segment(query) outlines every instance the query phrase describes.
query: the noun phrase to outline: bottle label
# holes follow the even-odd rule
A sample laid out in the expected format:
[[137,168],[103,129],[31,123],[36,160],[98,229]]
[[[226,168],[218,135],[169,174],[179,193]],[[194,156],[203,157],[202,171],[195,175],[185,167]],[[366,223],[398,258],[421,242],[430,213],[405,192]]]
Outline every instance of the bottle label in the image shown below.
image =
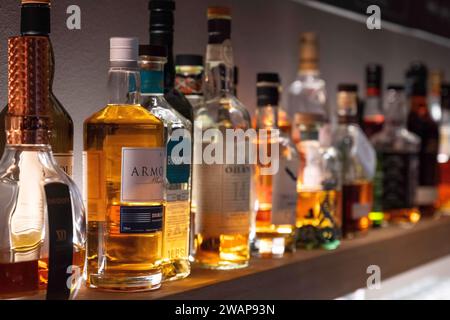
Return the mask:
[[279,171],[274,177],[272,190],[272,224],[277,225],[295,225],[297,198],[297,175],[299,166],[299,162],[292,159],[288,161],[285,159],[280,159]]
[[190,213],[190,208],[189,201],[172,201],[167,203],[164,218],[163,257],[167,259],[188,258],[189,248],[189,235]]
[[56,162],[59,166],[69,177],[73,177],[73,153],[54,153],[53,155]]
[[164,196],[164,170],[165,152],[163,148],[128,148],[122,148],[121,191],[121,202],[143,202],[162,201]]
[[[176,184],[189,183],[190,173],[190,165],[181,163],[181,161],[184,155],[182,150],[180,150],[180,154],[172,155],[172,152],[177,145],[183,144],[191,146],[191,142],[185,137],[181,137],[178,141],[174,141],[170,139],[167,145],[167,179],[170,184]],[[187,144],[182,141],[186,139]]]
[[411,208],[414,206],[418,181],[418,174],[419,160],[417,154],[411,153],[379,152],[378,157],[377,170],[374,182],[374,210],[379,211],[396,209]]
[[203,76],[202,72],[197,74],[191,74],[187,75],[179,74],[176,75],[175,84],[176,89],[183,93],[185,95],[201,95],[202,93],[202,84]]
[[127,234],[135,234],[154,233],[162,230],[163,216],[164,209],[163,206],[121,206],[120,209],[120,233]]
[[199,233],[210,236],[219,236],[223,234],[229,235],[238,234],[248,234],[250,225],[250,194],[251,166],[246,164],[241,165],[231,164],[214,164],[208,165],[204,164],[202,165],[194,165],[194,180],[195,182],[194,191],[197,204],[196,229],[196,233]]
[[140,71],[141,81],[141,92],[145,94],[149,94],[162,93],[164,92],[164,75],[162,71],[156,71],[142,70]]
[[70,268],[73,264],[73,226],[72,205],[69,187],[61,183],[51,183],[44,186],[47,205],[49,240],[49,255],[48,276],[47,299],[52,300],[67,300],[70,296],[70,286],[68,286],[71,275]]

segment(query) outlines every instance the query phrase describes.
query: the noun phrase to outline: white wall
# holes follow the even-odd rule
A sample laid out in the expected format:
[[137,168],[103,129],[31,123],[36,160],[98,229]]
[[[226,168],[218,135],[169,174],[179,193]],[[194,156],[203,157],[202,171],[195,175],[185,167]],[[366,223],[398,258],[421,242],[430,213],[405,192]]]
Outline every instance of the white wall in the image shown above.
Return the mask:
[[[286,0],[177,0],[175,51],[179,53],[203,53],[206,45],[206,7],[211,4],[230,4],[233,11],[233,39],[236,63],[240,68],[240,77],[239,95],[250,110],[254,110],[256,73],[262,71],[279,71],[286,86],[296,75],[298,34],[303,31],[317,31],[321,37],[321,70],[333,100],[338,82],[358,82],[362,88],[364,81],[364,65],[368,62],[382,62],[385,67],[385,82],[398,82],[403,80],[404,71],[411,60],[422,59],[433,68],[443,68],[450,77],[449,49],[418,39],[385,31],[369,31],[364,24],[348,20]],[[75,121],[76,181],[81,184],[82,121],[106,103],[106,77],[108,65],[108,37],[113,36],[139,36],[142,42],[148,42],[148,21],[147,0],[54,0],[52,34],[57,66],[54,90]],[[19,0],[0,0],[0,103],[5,105],[7,98],[6,78],[7,68],[6,51],[7,37],[19,33]],[[82,31],[69,31],[66,27],[66,8],[72,4],[80,5],[82,12]]]

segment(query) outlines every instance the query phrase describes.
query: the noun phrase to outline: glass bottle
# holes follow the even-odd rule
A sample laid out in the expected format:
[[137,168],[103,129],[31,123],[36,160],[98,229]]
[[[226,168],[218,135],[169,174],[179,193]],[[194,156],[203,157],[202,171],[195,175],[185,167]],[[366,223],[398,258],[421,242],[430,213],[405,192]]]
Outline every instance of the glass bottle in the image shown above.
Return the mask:
[[374,203],[373,212],[379,212],[384,216],[384,220],[390,222],[404,224],[416,224],[420,219],[420,213],[414,202],[418,183],[418,156],[420,148],[420,138],[407,130],[406,125],[408,113],[408,109],[403,86],[390,85],[386,97],[385,111],[386,119],[384,127],[379,133],[374,135],[371,139],[377,154],[377,168],[374,180]]
[[363,125],[362,127],[367,137],[371,138],[374,134],[378,133],[382,129],[384,122],[384,117],[382,107],[382,82],[383,70],[381,65],[375,64],[369,64],[366,68],[366,100],[364,105],[363,114]]
[[446,214],[450,214],[450,83],[444,83],[441,87],[441,111],[442,109],[440,124],[440,145],[438,158],[439,166],[439,193],[438,210]]
[[75,297],[83,277],[86,249],[86,223],[82,199],[78,190],[73,182],[60,168],[55,161],[50,143],[52,107],[50,100],[51,72],[51,45],[47,36],[21,36],[8,39],[8,111],[6,119],[7,141],[4,154],[0,162],[0,232],[0,299],[27,297],[35,299],[67,299]]
[[204,100],[203,97],[203,77],[204,73],[203,56],[199,55],[184,54],[176,56],[176,69],[175,88],[179,91],[184,94],[194,108],[194,111],[201,106]]
[[232,94],[233,84],[233,58],[231,42],[231,17],[229,8],[217,7],[209,7],[208,12],[208,25],[209,39],[207,48],[205,74],[205,105],[196,111],[194,129],[203,135],[194,137],[194,156],[193,197],[197,202],[195,222],[195,261],[203,267],[217,269],[231,269],[247,267],[250,255],[249,240],[251,211],[250,206],[250,188],[252,168],[247,158],[248,153],[244,153],[245,159],[240,163],[236,161],[228,162],[209,158],[205,156],[211,148],[232,152],[241,149],[242,145],[228,144],[226,138],[226,131],[237,134],[250,128],[250,117],[248,112],[239,100]]
[[175,88],[175,70],[173,49],[174,35],[174,12],[176,8],[175,0],[152,0],[149,2],[150,18],[150,44],[166,47],[168,52],[167,59],[164,69],[164,82],[165,98],[171,106],[187,119],[192,122],[193,120],[193,108],[186,97],[181,92]]
[[[167,161],[166,166],[165,195],[166,205],[163,224],[163,259],[162,268],[164,281],[186,278],[190,273],[189,250],[190,204],[191,153],[191,134],[192,126],[190,122],[180,114],[165,100],[163,84],[164,74],[164,65],[167,61],[165,47],[151,45],[140,45],[140,51],[139,64],[142,82],[141,89],[141,105],[143,106],[164,123]],[[173,155],[174,149],[179,143],[184,148],[180,155]],[[182,164],[176,164],[177,160],[182,160]]]
[[429,79],[430,93],[428,98],[428,102],[430,109],[430,114],[432,118],[435,122],[439,123],[442,117],[441,98],[441,86],[444,76],[443,71],[439,70],[435,70],[430,72],[430,81]]
[[140,76],[138,68],[138,38],[110,38],[110,64],[108,84],[109,98],[108,105],[84,121],[84,175],[88,220],[88,257],[87,286],[109,290],[141,291],[159,288],[161,283],[162,237],[163,215],[165,204],[164,198],[165,158],[164,126],[160,120],[139,104],[140,86]]
[[357,93],[358,89],[357,85],[351,84],[343,84],[338,86],[338,90],[337,101],[339,124],[334,135],[334,144],[339,153],[341,159],[342,169],[342,228],[343,236],[349,238],[365,233],[370,228],[370,222],[368,216],[373,204],[372,189],[372,180],[375,174],[376,158],[374,149],[357,123]]
[[[59,165],[69,176],[73,176],[73,123],[70,116],[56,97],[53,92],[52,87],[54,76],[54,55],[52,49],[50,60],[51,60],[50,71],[50,108],[52,123],[51,130],[50,143],[52,147],[53,155],[56,161]],[[22,1],[21,12],[21,36],[42,36],[49,37],[50,31],[50,1],[39,1]],[[7,106],[0,113],[0,156],[2,153],[6,142],[5,127],[5,119],[7,112]]]
[[419,62],[414,62],[407,72],[406,76],[407,84],[406,90],[409,101],[410,108],[407,125],[409,131],[413,132],[421,138],[421,145],[419,157],[419,184],[416,197],[416,204],[419,208],[423,216],[432,216],[435,211],[435,206],[438,199],[438,192],[437,188],[439,180],[439,174],[437,158],[439,149],[439,129],[437,124],[430,116],[427,99],[427,86],[428,72],[426,66]]
[[[295,146],[291,143],[290,136],[279,129],[278,122],[279,87],[277,83],[257,82],[257,101],[256,128],[258,136],[257,145],[259,157],[261,152],[266,155],[271,155],[272,160],[269,164],[259,160],[256,166],[254,178],[255,192],[254,210],[255,214],[254,229],[255,236],[252,240],[252,251],[257,257],[277,258],[282,257],[285,251],[291,252],[295,251],[295,214],[297,197],[296,192],[296,184],[299,165],[299,157]],[[276,159],[273,159],[275,151],[279,151]],[[273,167],[274,163],[278,164],[277,168]]]
[[[319,45],[316,33],[308,32],[300,35],[300,58],[298,75],[295,81],[290,85],[288,93],[288,108],[289,112],[294,118],[293,122],[294,126],[292,134],[294,143],[298,143],[300,138],[299,134],[297,116],[304,114],[309,114],[314,115],[324,121],[328,118],[326,103],[326,91],[325,82],[320,76],[319,67]],[[321,135],[327,133],[326,126],[321,127]]]

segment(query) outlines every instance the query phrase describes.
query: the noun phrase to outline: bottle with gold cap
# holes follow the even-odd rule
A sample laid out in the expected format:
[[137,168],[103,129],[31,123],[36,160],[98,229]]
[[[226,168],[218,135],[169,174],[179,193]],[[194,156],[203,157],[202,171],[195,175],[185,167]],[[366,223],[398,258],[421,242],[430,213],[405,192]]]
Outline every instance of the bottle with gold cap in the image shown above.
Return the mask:
[[250,188],[252,168],[247,158],[248,154],[237,154],[239,158],[244,155],[244,159],[238,163],[234,161],[211,161],[201,156],[210,154],[211,148],[224,150],[223,159],[227,158],[225,153],[232,152],[235,161],[236,150],[242,150],[242,146],[227,142],[225,138],[227,130],[237,134],[239,129],[246,131],[251,127],[249,113],[239,100],[233,95],[233,74],[234,70],[233,53],[231,42],[231,13],[229,8],[221,7],[209,7],[208,12],[208,29],[209,37],[206,56],[205,77],[205,105],[197,110],[194,117],[196,130],[207,133],[198,138],[194,136],[193,197],[196,201],[195,232],[195,261],[203,267],[217,269],[231,269],[247,267],[250,255],[249,239],[250,229]]
[[[53,51],[51,51],[50,62],[51,60],[50,69],[50,119],[52,123],[50,137],[50,142],[54,155],[56,161],[60,166],[69,176],[73,176],[73,122],[70,116],[63,106],[53,93],[52,86],[54,75],[54,58]],[[32,36],[43,36],[49,38],[50,30],[50,0],[22,0],[21,13],[21,35],[25,37]],[[3,151],[6,140],[4,122],[7,111],[7,107],[5,107],[0,114],[0,156]]]
[[110,65],[108,81],[109,100],[108,105],[84,121],[84,160],[85,200],[87,204],[88,236],[87,284],[91,287],[109,290],[140,291],[156,289],[160,287],[162,278],[161,266],[162,252],[162,232],[165,203],[164,199],[165,153],[164,124],[140,104],[140,75],[138,67],[138,38],[110,38]]
[[50,90],[52,73],[51,58],[51,46],[47,36],[20,36],[9,38],[8,43],[8,110],[6,118],[7,139],[4,153],[0,163],[0,264],[0,299],[25,297],[55,299],[71,299],[77,294],[84,271],[86,237],[84,209],[80,193],[72,181],[57,164],[50,144],[52,127],[51,96]]
[[[296,80],[290,85],[288,93],[288,110],[290,114],[294,116],[294,126],[297,127],[299,122],[295,119],[305,114],[316,117],[315,122],[322,123],[328,120],[328,116],[326,106],[326,98],[325,81],[320,77],[319,66],[319,45],[316,33],[308,32],[300,35],[300,58],[298,74]],[[293,127],[293,132],[294,142],[298,142],[300,138],[298,129]]]

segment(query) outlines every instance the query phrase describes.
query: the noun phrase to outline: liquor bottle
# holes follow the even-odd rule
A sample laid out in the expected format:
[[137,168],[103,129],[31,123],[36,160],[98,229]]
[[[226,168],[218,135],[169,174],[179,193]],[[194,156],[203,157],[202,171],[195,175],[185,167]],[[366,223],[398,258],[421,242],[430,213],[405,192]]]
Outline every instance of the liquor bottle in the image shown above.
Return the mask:
[[[71,177],[73,173],[73,123],[70,116],[53,93],[52,86],[54,75],[54,57],[52,49],[50,60],[51,60],[50,71],[50,109],[52,125],[51,130],[50,143],[52,147],[53,155],[56,161],[65,172]],[[43,36],[48,38],[50,33],[50,0],[33,0],[27,1],[23,0],[21,8],[21,36]],[[7,106],[0,112],[0,156],[3,152],[6,140],[5,131],[5,119],[7,112]]]
[[187,98],[193,107],[194,111],[202,105],[203,101],[203,77],[204,71],[203,60],[203,56],[200,55],[184,54],[176,56],[176,69],[175,88]]
[[[255,170],[254,181],[255,189],[254,206],[255,215],[254,230],[255,236],[252,240],[252,252],[259,257],[277,258],[282,257],[285,251],[291,252],[295,251],[295,214],[297,197],[296,190],[297,177],[299,166],[299,156],[290,138],[289,133],[282,132],[278,126],[279,84],[275,82],[258,81],[264,78],[258,73],[257,95],[256,129],[258,133],[257,147],[265,152],[269,152],[273,156],[273,151],[278,150],[278,168],[271,170],[272,162],[266,164],[259,160]],[[273,148],[276,143],[279,148]],[[265,134],[260,134],[263,129]]]
[[[403,224],[416,224],[420,219],[420,212],[415,206],[415,199],[418,182],[418,171],[420,143],[420,138],[406,129],[406,125],[408,113],[408,108],[403,86],[390,85],[386,96],[385,113],[385,124],[383,129],[372,137],[371,141],[377,153],[377,168],[374,180],[374,205],[373,212],[380,212],[386,221]],[[380,223],[380,221],[376,221],[373,223]]]
[[363,234],[369,229],[370,225],[368,215],[372,207],[372,179],[375,173],[376,157],[374,150],[364,133],[357,123],[357,93],[358,89],[357,85],[351,84],[342,84],[338,86],[337,101],[339,124],[334,135],[334,144],[341,158],[342,168],[342,231],[344,237],[351,238],[359,234]]
[[155,289],[160,287],[162,276],[160,263],[162,258],[162,232],[164,207],[165,149],[163,124],[160,120],[139,104],[140,78],[138,66],[138,38],[110,38],[110,65],[108,82],[109,100],[108,105],[88,118],[84,123],[84,174],[88,221],[88,252],[87,283],[89,287],[110,290],[139,291]]
[[304,113],[297,116],[297,122],[300,134],[300,141],[298,145],[300,152],[300,169],[297,184],[297,191],[298,195],[296,215],[296,225],[298,229],[297,246],[308,249],[312,249],[320,247],[329,250],[335,249],[339,246],[341,237],[341,200],[342,196],[340,174],[341,169],[337,150],[332,147],[322,146],[319,140],[319,134],[322,123],[318,120],[317,115]]
[[320,77],[319,68],[319,46],[317,37],[315,33],[308,32],[300,35],[300,59],[298,75],[295,81],[290,85],[288,93],[288,109],[290,114],[294,116],[294,127],[293,132],[294,142],[298,143],[300,138],[298,129],[299,125],[296,118],[304,114],[314,115],[320,121],[325,121],[327,118],[325,81]]
[[171,106],[187,119],[192,122],[193,120],[193,109],[191,105],[184,95],[175,88],[175,70],[173,50],[174,28],[174,13],[176,6],[174,0],[150,0],[149,4],[150,16],[150,44],[155,45],[163,46],[167,48],[168,56],[164,71],[164,80],[165,98]]
[[229,144],[225,138],[227,130],[237,134],[250,128],[250,117],[248,112],[239,100],[232,94],[233,84],[233,59],[231,41],[231,17],[229,8],[217,7],[209,7],[208,12],[208,27],[209,37],[206,56],[205,79],[205,93],[206,101],[204,106],[196,111],[195,122],[196,130],[208,131],[215,134],[214,139],[205,135],[194,139],[194,162],[193,197],[197,202],[197,209],[195,220],[196,233],[195,238],[195,259],[202,267],[217,269],[231,269],[247,267],[250,254],[249,242],[250,224],[250,188],[252,169],[247,158],[241,164],[234,161],[230,163],[198,158],[213,148],[223,148],[227,152],[233,152],[242,148],[235,143]]
[[[257,73],[257,86],[276,86],[279,91],[280,96],[282,91],[281,81],[280,77],[278,73]],[[291,134],[291,123],[289,119],[289,115],[282,106],[278,106],[278,129],[283,133],[289,135]],[[257,115],[254,116],[252,123],[252,127],[256,129],[257,123]]]
[[428,107],[427,100],[427,84],[428,72],[426,66],[419,62],[414,62],[406,73],[407,85],[406,89],[409,100],[410,109],[408,117],[408,130],[418,135],[421,139],[421,145],[419,157],[419,185],[416,198],[416,204],[419,208],[423,216],[433,216],[435,209],[435,205],[438,198],[438,193],[437,186],[439,181],[438,172],[438,164],[437,160],[439,145],[439,129],[437,123],[431,118]]
[[374,134],[378,133],[382,129],[384,122],[384,117],[382,107],[382,81],[383,71],[382,66],[375,64],[369,64],[366,68],[366,98],[363,111],[362,127],[367,137],[371,138]]
[[52,120],[51,103],[51,45],[47,36],[20,36],[9,38],[8,43],[8,110],[6,118],[7,138],[5,151],[0,162],[0,223],[0,299],[11,298],[30,297],[34,299],[65,299],[74,298],[78,290],[84,270],[86,238],[84,209],[81,196],[73,181],[63,172],[55,161],[50,143],[50,136]]
[[441,86],[444,76],[442,71],[438,70],[430,71],[430,81],[429,79],[430,93],[428,99],[428,103],[430,107],[430,113],[433,120],[438,123],[440,122],[442,116],[441,99]]
[[[164,123],[167,160],[166,164],[165,195],[166,205],[163,224],[163,257],[162,268],[164,281],[186,278],[190,273],[189,250],[190,198],[191,155],[191,136],[192,124],[180,114],[165,100],[163,84],[164,74],[164,66],[167,60],[167,52],[165,47],[150,45],[140,45],[140,50],[139,64],[141,76],[141,105],[143,106]],[[180,156],[172,154],[178,144],[184,144],[187,149],[183,149]],[[186,160],[178,165],[177,160]]]
[[441,87],[441,111],[442,109],[440,124],[440,145],[438,158],[439,164],[439,193],[438,210],[446,214],[450,214],[450,83],[444,83]]
[[233,79],[233,95],[237,97],[238,97],[238,93],[239,77],[239,69],[236,65],[234,68]]

